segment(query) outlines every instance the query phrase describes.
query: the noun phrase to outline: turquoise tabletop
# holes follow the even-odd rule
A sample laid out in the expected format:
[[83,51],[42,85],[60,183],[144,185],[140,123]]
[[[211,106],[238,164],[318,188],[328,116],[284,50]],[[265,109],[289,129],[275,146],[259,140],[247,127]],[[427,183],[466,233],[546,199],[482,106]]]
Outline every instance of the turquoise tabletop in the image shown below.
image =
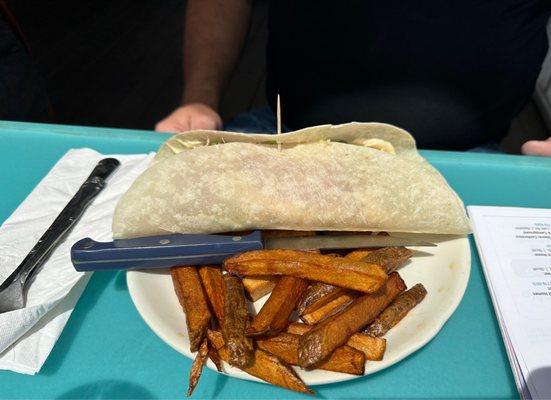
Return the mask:
[[[143,322],[130,300],[123,272],[104,272],[94,274],[50,356],[39,374],[30,376],[0,370],[0,398],[185,398],[190,361],[167,346]],[[514,398],[518,397],[476,251],[472,243],[472,270],[467,290],[459,307],[437,336],[427,345],[401,362],[378,373],[343,383],[314,387],[319,398],[429,398],[471,397]],[[0,221],[4,221],[55,163],[68,149],[87,147],[106,153],[140,153],[154,151],[167,136],[151,132],[6,122],[0,121]],[[551,159],[501,155],[424,151],[423,155],[444,175],[466,204],[516,206],[549,208],[551,204]],[[249,398],[253,399],[312,398],[271,386],[228,377],[206,370],[194,394],[194,398]]]

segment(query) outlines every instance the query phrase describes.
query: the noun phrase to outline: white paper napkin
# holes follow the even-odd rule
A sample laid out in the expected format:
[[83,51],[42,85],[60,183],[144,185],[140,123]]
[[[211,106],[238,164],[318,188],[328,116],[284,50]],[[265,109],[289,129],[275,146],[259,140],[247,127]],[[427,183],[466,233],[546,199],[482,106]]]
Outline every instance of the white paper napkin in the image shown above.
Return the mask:
[[107,185],[90,206],[64,242],[59,245],[44,265],[29,282],[25,308],[0,314],[0,368],[33,375],[39,371],[61,333],[91,274],[75,272],[70,260],[70,249],[73,243],[84,237],[90,237],[102,241],[112,240],[111,231],[112,214],[118,200],[136,178],[148,165],[153,155],[104,155],[89,149],[71,150],[60,159],[48,174],[0,228],[0,282],[4,281],[20,263],[76,192],[99,160],[106,157],[116,157],[122,164],[109,179]]

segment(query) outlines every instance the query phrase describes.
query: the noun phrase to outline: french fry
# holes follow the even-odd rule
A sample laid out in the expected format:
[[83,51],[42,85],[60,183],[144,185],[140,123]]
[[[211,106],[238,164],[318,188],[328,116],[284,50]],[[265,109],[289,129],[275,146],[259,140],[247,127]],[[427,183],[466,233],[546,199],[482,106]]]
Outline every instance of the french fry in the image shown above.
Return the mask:
[[[365,356],[362,352],[345,345],[336,349],[329,357],[329,358],[318,366],[319,369],[345,373],[356,375],[363,375],[365,367]],[[283,361],[292,365],[298,365],[298,354],[299,340],[300,336],[288,333],[280,333],[279,335],[264,339],[260,339],[256,341],[257,347],[270,353],[276,356]]]
[[[332,285],[321,283],[314,283],[309,287],[297,309],[298,315],[309,314],[345,293],[345,289]],[[346,255],[346,258],[355,261],[362,261],[362,259],[375,250],[371,249],[359,249],[361,250],[356,250]],[[336,256],[332,254],[325,254],[327,255]]]
[[201,266],[198,270],[201,281],[212,311],[217,319],[219,325],[222,326],[224,315],[223,295],[224,291],[224,284],[221,269],[214,266]]
[[427,293],[426,290],[422,284],[418,283],[408,290],[400,294],[375,320],[365,331],[367,334],[378,337],[385,335],[388,331],[405,317],[409,311],[410,311],[424,299]]
[[[385,247],[387,248],[369,249],[361,249],[353,251],[345,256],[348,259],[355,261],[362,261],[367,263],[380,265],[387,273],[389,273],[401,266],[410,258],[412,253],[409,249],[402,247]],[[298,315],[310,314],[342,295],[346,292],[346,290],[335,286],[322,283],[314,283],[309,287],[297,309]]]
[[299,315],[311,313],[332,300],[340,296],[346,290],[335,286],[317,282],[310,285],[305,292],[301,301],[297,308],[297,312]]
[[198,382],[202,372],[203,368],[208,356],[209,350],[208,341],[206,337],[205,337],[198,351],[194,360],[190,371],[189,384],[187,395],[188,397],[191,396]]
[[366,334],[358,333],[354,333],[349,339],[346,343],[349,346],[364,353],[366,357],[366,360],[375,361],[382,361],[386,348],[386,339],[382,338],[376,338]]
[[367,249],[361,249],[355,250],[347,254],[346,253],[346,258],[357,261],[362,261],[366,256],[375,251],[379,249],[377,248],[371,248]]
[[[386,339],[372,336],[362,333],[354,333],[346,343],[346,345],[354,348],[364,353],[366,360],[374,361],[378,361],[382,360],[386,349]],[[295,322],[289,325],[286,332],[298,335],[302,335],[312,329],[313,326]]]
[[347,306],[360,295],[358,292],[346,291],[338,297],[334,299],[312,312],[307,314],[300,315],[301,320],[310,325],[316,324],[333,315],[337,313],[343,309]]
[[300,322],[293,322],[288,325],[286,332],[289,333],[298,335],[302,335],[310,330],[314,327]]
[[[268,277],[265,276],[261,277],[246,277],[242,279],[247,297],[253,302],[270,293],[274,288],[278,280],[278,277]],[[274,230],[264,230],[262,234],[264,238],[300,237],[315,236],[317,232],[311,231]]]
[[276,285],[270,296],[258,313],[253,319],[247,332],[248,336],[253,336],[274,335],[285,329],[288,324],[289,318],[302,296],[308,285],[308,281],[290,276],[283,276]]
[[218,351],[226,345],[223,335],[220,331],[213,330],[209,329],[208,331],[207,329],[207,338],[212,347],[213,348]]
[[171,275],[176,294],[185,313],[191,353],[197,351],[205,336],[206,331],[209,326],[211,318],[211,314],[204,294],[199,275],[195,267],[187,266],[183,267],[175,267],[171,268]]
[[[311,394],[315,393],[306,386],[302,380],[296,375],[295,371],[275,356],[257,348],[254,353],[254,361],[249,367],[237,367],[240,369],[252,375],[277,386],[303,393]],[[209,341],[218,351],[222,360],[229,362],[229,352],[224,342],[223,335],[216,331],[208,330],[207,335]]]
[[359,261],[350,260],[343,257],[333,257],[315,253],[290,250],[260,250],[244,253],[225,260],[224,268],[232,274],[241,276],[262,275],[288,275],[310,280],[322,282],[367,293],[373,293],[386,281],[387,275],[380,266]]
[[209,350],[208,355],[211,360],[215,365],[217,369],[218,372],[223,372],[222,363],[220,356],[218,353],[218,350],[211,346],[209,346]]
[[224,321],[222,325],[222,331],[227,348],[228,354],[228,358],[230,365],[241,368],[250,366],[254,360],[254,350],[252,340],[245,336],[249,326],[248,310],[243,291],[243,286],[239,278],[227,274],[223,275],[224,287]]
[[274,276],[265,276],[261,277],[246,277],[242,279],[243,284],[247,297],[253,302],[257,301],[257,300],[271,292],[274,288],[279,278]]
[[[379,265],[384,269],[386,273],[390,273],[404,265],[412,256],[412,251],[404,247],[385,247],[377,250],[367,252],[364,250],[358,250],[347,255],[346,258],[354,259],[358,259],[365,262]],[[359,258],[358,257],[363,255],[363,257]]]
[[324,320],[308,332],[301,336],[299,350],[299,365],[304,368],[310,368],[316,366],[325,359],[337,348],[345,344],[352,335],[371,322],[406,288],[405,284],[397,273],[392,273],[382,287],[375,293],[361,296],[355,300],[346,308],[342,311]]

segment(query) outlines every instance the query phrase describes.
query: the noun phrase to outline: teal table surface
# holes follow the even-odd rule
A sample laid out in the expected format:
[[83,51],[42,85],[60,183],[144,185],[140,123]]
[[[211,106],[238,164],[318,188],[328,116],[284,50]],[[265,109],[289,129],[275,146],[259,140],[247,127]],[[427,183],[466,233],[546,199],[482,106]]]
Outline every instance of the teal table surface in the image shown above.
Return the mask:
[[[184,398],[191,361],[167,346],[144,323],[131,302],[123,272],[94,273],[60,338],[39,374],[30,376],[0,370],[0,398]],[[315,387],[318,397],[325,398],[475,397],[512,398],[518,397],[474,244],[471,238],[472,266],[469,284],[461,304],[437,336],[423,348],[399,363],[378,373],[343,383]],[[68,149],[87,147],[105,153],[140,153],[154,151],[167,136],[149,132],[98,128],[4,122],[0,121],[0,221],[4,221],[55,163]],[[501,155],[424,151],[423,155],[444,175],[466,204],[535,207],[551,208],[551,159]],[[234,379],[206,370],[194,394],[194,398],[312,398],[267,385]]]

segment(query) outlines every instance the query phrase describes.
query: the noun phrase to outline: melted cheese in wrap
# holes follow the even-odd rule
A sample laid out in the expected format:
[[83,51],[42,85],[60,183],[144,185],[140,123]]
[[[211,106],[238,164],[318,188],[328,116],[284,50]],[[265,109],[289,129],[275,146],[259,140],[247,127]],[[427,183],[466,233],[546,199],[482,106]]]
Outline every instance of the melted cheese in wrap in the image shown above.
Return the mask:
[[[467,234],[470,229],[462,202],[439,173],[418,154],[413,138],[406,132],[390,125],[373,123],[351,123],[342,125],[313,127],[281,135],[244,134],[208,131],[195,131],[178,135],[168,140],[160,149],[153,163],[136,181],[120,201],[114,213],[113,232],[116,239],[171,233],[209,233],[257,229],[326,230],[409,232],[451,234]],[[276,140],[281,144],[281,150],[277,149]]]

